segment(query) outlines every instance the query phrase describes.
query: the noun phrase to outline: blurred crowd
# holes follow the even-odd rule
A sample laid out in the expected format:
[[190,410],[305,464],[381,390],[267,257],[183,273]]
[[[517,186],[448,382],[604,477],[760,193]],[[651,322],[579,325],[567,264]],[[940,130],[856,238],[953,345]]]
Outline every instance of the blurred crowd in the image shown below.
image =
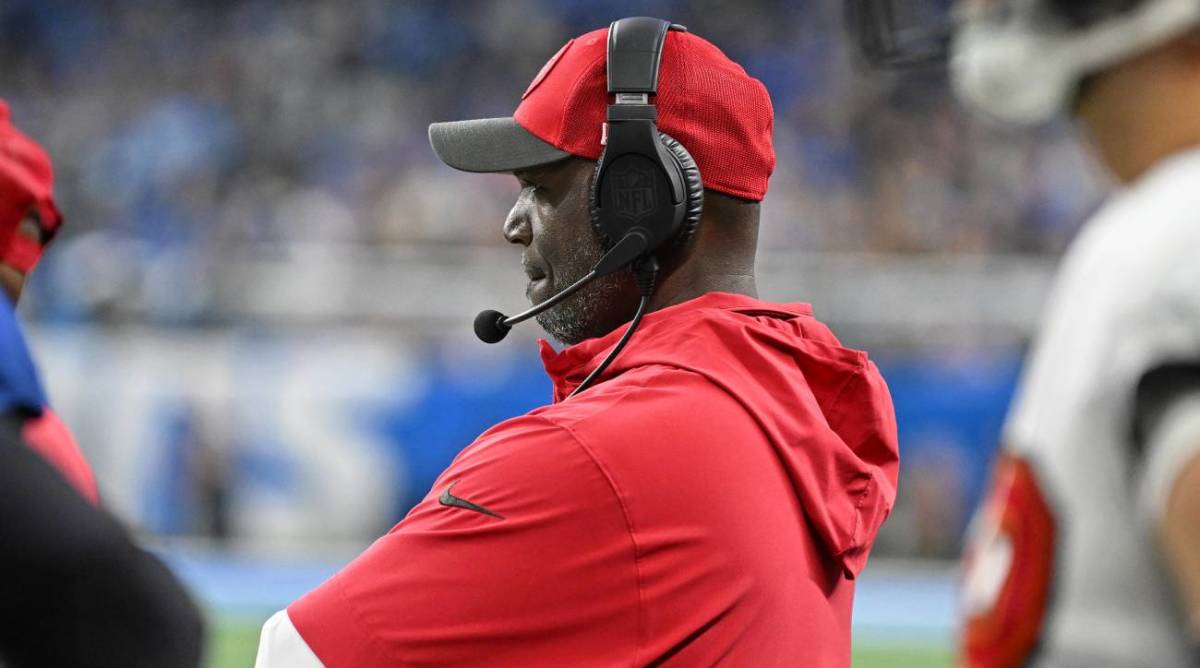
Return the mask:
[[[778,164],[763,210],[762,245],[766,251],[857,253],[870,262],[904,255],[1056,255],[1107,187],[1065,125],[1018,132],[973,117],[954,103],[943,72],[869,73],[857,63],[842,30],[842,0],[614,0],[6,0],[0,4],[0,96],[10,101],[16,125],[45,144],[56,162],[58,203],[68,218],[61,239],[43,261],[24,305],[35,320],[80,323],[37,338],[55,352],[42,357],[59,399],[109,487],[107,497],[128,519],[158,533],[283,537],[373,536],[421,496],[448,459],[481,428],[544,401],[545,380],[518,347],[488,353],[523,374],[481,387],[476,360],[445,331],[424,331],[434,345],[375,329],[358,339],[340,330],[353,321],[353,306],[339,310],[327,341],[297,328],[261,334],[222,295],[249,288],[226,264],[231,256],[277,258],[314,276],[277,301],[337,302],[337,259],[315,262],[322,250],[375,249],[388,261],[421,257],[421,268],[473,261],[462,249],[504,245],[498,228],[518,188],[509,176],[457,174],[437,161],[426,142],[429,122],[511,114],[533,74],[568,38],[630,14],[669,17],[712,41],[767,85],[775,105]],[[1019,362],[1008,353],[983,352],[958,369],[939,348],[928,358],[899,358],[887,366],[908,451],[901,502],[879,545],[886,554],[950,556],[982,482]],[[476,296],[452,296],[434,277],[413,287],[356,272],[403,315],[406,302],[388,292],[439,290],[469,313],[485,302]],[[467,381],[428,361],[444,354],[473,368]],[[138,324],[158,325],[128,335],[91,326],[97,323]]]
[[48,274],[69,277],[34,298],[39,315],[68,314],[98,303],[124,283],[153,275],[161,297],[151,311],[186,321],[217,307],[198,298],[196,286],[230,248],[295,244],[500,244],[498,227],[517,186],[504,176],[462,176],[437,163],[427,145],[426,126],[432,121],[510,114],[539,66],[568,38],[627,14],[657,14],[681,22],[718,45],[768,86],[775,105],[778,165],[764,209],[764,245],[771,249],[903,253],[1057,253],[1104,185],[1082,160],[1076,141],[1060,126],[1023,134],[970,119],[950,98],[943,73],[870,74],[858,67],[842,33],[840,0],[593,2],[586,0],[433,1],[347,0],[6,0],[0,8],[0,95],[11,101],[17,125],[44,142],[56,161],[58,199],[68,218],[66,249],[50,256]]

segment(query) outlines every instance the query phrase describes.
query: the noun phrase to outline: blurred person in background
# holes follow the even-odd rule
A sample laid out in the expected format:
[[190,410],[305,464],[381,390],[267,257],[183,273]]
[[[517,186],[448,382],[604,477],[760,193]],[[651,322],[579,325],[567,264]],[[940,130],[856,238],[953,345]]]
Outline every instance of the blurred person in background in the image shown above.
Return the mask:
[[0,306],[0,566],[6,575],[0,587],[0,664],[8,668],[63,666],[118,668],[134,667],[199,666],[204,636],[201,614],[177,578],[155,557],[134,544],[120,524],[65,480],[61,470],[52,467],[29,439],[30,427],[46,415],[46,399],[12,311],[6,302]]
[[62,221],[53,200],[51,163],[43,149],[11,126],[7,106],[0,100],[0,280],[7,298],[0,298],[0,565],[6,574],[0,589],[0,665],[15,668],[27,666],[86,666],[123,667],[198,666],[203,636],[201,616],[178,580],[157,559],[136,546],[115,519],[99,509],[93,473],[66,428],[50,410],[13,310],[27,277]]
[[[805,304],[776,304],[757,300],[754,270],[760,208],[774,164],[772,104],[764,86],[707,41],[654,19],[635,19],[579,36],[558,50],[529,85],[512,117],[433,124],[429,135],[437,156],[457,170],[514,174],[522,190],[502,227],[504,239],[521,248],[531,302],[553,307],[537,316],[544,330],[569,347],[559,353],[543,341],[542,357],[554,384],[554,403],[490,428],[460,454],[407,517],[339,573],[267,621],[260,642],[258,666],[493,665],[850,665],[850,616],[856,580],[895,498],[898,454],[891,400],[883,379],[865,353],[843,347]],[[679,171],[678,228],[664,238],[635,225],[614,236],[609,207],[636,221],[649,214],[643,197],[658,202],[671,169]],[[625,171],[617,168],[628,132],[612,123],[645,123],[650,113],[649,140],[662,161]],[[613,83],[650,65],[656,85],[638,94]],[[587,282],[587,277],[629,247],[640,249],[612,267],[634,266]],[[506,330],[485,311],[476,332],[498,341]],[[653,28],[658,42],[629,44]],[[645,233],[664,245],[645,251]],[[559,303],[569,285],[587,285]]]
[[1192,0],[976,0],[957,3],[951,33],[934,31],[909,4],[863,0],[852,7],[865,53],[878,63],[901,65],[934,61],[949,51],[952,80],[961,98],[992,117],[1031,126],[1068,113],[1081,125],[1099,158],[1121,185],[1084,228],[1065,257],[1006,427],[1004,449],[995,464],[991,493],[976,515],[965,559],[963,653],[971,666],[1200,666],[1200,261],[1200,3]]
[[[0,100],[0,287],[8,301],[4,308],[14,309],[20,297],[27,277],[37,264],[44,250],[62,225],[62,217],[53,199],[53,171],[51,161],[44,149],[13,126],[7,102]],[[94,504],[99,503],[97,486],[91,468],[67,427],[49,407],[43,407],[39,415],[24,426],[24,441],[45,458],[86,498]]]

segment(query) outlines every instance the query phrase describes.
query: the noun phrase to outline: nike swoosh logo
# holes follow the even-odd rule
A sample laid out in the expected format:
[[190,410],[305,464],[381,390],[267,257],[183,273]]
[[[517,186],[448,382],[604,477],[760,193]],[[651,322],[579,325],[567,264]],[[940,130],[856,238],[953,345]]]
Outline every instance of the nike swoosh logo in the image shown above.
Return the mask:
[[506,519],[502,516],[492,511],[487,508],[459,497],[453,496],[451,492],[458,481],[454,481],[442,493],[439,498],[439,503],[444,506],[461,508],[469,510],[500,519]]

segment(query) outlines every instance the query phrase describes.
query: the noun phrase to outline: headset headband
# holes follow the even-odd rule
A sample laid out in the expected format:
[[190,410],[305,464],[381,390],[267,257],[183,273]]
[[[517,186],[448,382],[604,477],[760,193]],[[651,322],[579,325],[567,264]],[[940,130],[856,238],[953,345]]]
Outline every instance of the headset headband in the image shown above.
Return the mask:
[[672,24],[661,19],[646,17],[635,17],[617,20],[611,24],[608,35],[607,70],[608,93],[613,94],[627,93],[638,94],[657,94],[659,70],[666,33]]

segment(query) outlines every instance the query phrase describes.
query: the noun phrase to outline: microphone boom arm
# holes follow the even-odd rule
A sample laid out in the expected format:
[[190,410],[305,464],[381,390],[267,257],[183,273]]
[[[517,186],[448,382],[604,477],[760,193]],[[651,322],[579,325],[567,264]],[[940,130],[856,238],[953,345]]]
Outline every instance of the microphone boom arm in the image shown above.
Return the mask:
[[643,228],[633,228],[599,260],[590,272],[566,288],[545,301],[511,317],[507,317],[497,311],[487,310],[480,313],[476,318],[474,326],[476,335],[485,343],[495,343],[503,339],[514,325],[529,319],[557,305],[578,291],[592,280],[615,272],[640,259],[650,245],[650,240]]
[[501,327],[510,327],[537,315],[557,305],[572,295],[593,279],[598,277],[595,268],[570,286],[544,301],[514,316],[503,318],[500,322]]

